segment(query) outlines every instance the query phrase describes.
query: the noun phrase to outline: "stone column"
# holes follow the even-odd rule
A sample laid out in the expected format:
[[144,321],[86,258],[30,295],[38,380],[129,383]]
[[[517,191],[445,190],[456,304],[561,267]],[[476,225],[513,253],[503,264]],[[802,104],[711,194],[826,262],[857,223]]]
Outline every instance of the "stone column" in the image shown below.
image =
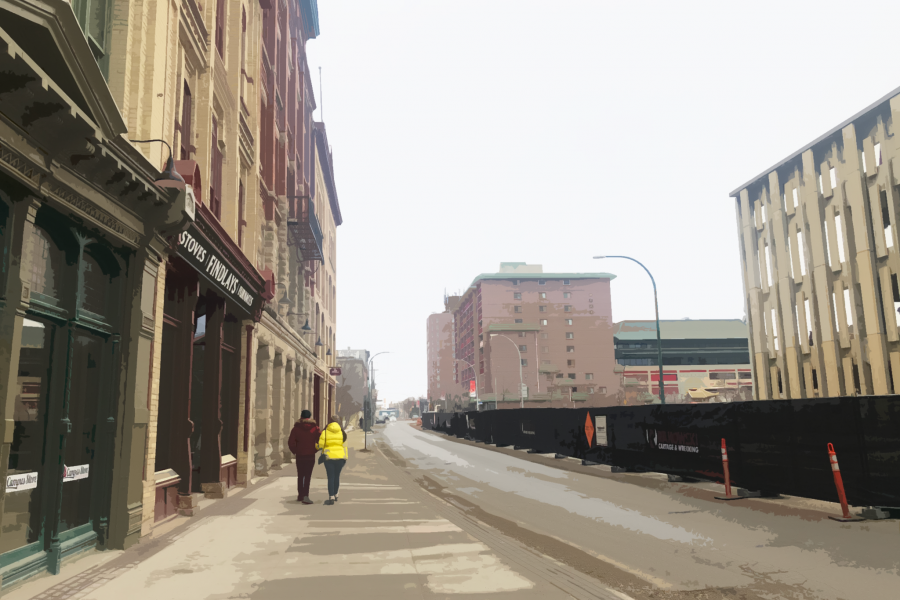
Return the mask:
[[257,352],[256,373],[255,421],[253,438],[255,447],[255,471],[258,476],[267,476],[272,463],[271,455],[272,451],[270,440],[271,398],[273,374],[274,350],[273,346],[260,344]]
[[207,297],[204,368],[203,397],[195,400],[203,402],[200,458],[199,456],[201,488],[206,498],[225,498],[228,483],[221,481],[221,434],[223,427],[221,412],[222,363],[221,350],[225,312],[225,302],[211,294]]
[[251,359],[255,353],[255,323],[251,320],[244,320],[242,323],[241,342],[240,384],[238,430],[240,439],[237,460],[237,487],[246,487],[250,480],[253,472],[252,461],[254,450],[250,443],[252,432],[253,421],[252,416],[254,389],[252,384],[255,376],[255,361]]
[[283,354],[276,351],[273,365],[274,369],[271,390],[270,433],[269,439],[271,451],[271,469],[280,471],[283,461],[283,454],[281,450],[283,442],[282,438],[284,414],[284,395],[285,371]]
[[282,438],[282,444],[281,448],[283,455],[285,464],[290,464],[293,457],[288,444],[289,436],[297,416],[294,410],[294,370],[295,360],[290,360],[286,362],[284,374],[284,404]]

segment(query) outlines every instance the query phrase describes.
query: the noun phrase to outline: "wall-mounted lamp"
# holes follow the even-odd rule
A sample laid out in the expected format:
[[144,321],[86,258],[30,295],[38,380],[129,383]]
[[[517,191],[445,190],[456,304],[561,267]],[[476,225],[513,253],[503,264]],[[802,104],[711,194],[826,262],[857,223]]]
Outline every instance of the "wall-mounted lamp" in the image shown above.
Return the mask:
[[325,345],[321,342],[321,338],[319,337],[315,345],[317,346],[321,346]]
[[305,323],[301,329],[303,332],[307,333],[312,331],[312,328],[309,326],[308,313],[297,313],[289,312],[284,316],[306,316],[307,318]]
[[151,139],[149,140],[129,140],[133,143],[142,143],[159,142],[165,144],[169,151],[169,156],[166,163],[165,169],[161,172],[160,176],[155,179],[155,182],[175,181],[176,182],[185,183],[183,177],[175,170],[171,147],[169,145],[165,140],[159,139]]

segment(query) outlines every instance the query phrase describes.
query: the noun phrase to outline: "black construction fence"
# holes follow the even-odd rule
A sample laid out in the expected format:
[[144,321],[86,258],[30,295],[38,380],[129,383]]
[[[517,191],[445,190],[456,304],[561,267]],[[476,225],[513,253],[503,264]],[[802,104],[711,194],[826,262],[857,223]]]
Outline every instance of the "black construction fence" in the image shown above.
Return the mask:
[[424,413],[422,427],[477,441],[563,455],[638,472],[656,472],[724,483],[720,440],[726,439],[731,484],[748,490],[835,501],[837,497],[826,444],[834,444],[849,504],[857,506],[900,507],[900,396],[873,396],[702,404],[645,405],[596,408],[552,409],[529,408],[457,413]]

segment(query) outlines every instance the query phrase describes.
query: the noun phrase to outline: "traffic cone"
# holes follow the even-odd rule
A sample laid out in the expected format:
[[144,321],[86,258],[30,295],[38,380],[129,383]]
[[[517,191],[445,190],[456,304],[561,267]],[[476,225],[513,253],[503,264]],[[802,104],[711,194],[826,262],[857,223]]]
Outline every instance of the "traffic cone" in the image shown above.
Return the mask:
[[726,501],[744,499],[744,496],[733,496],[731,493],[731,489],[729,469],[729,464],[726,446],[726,440],[722,437],[721,444],[721,450],[724,474],[725,490],[725,496],[717,496],[714,498],[721,500],[728,500]]
[[831,466],[838,495],[842,510],[842,516],[829,516],[830,519],[841,522],[851,522],[864,521],[865,519],[861,517],[853,517],[850,513],[836,455],[833,445],[829,442],[827,446]]

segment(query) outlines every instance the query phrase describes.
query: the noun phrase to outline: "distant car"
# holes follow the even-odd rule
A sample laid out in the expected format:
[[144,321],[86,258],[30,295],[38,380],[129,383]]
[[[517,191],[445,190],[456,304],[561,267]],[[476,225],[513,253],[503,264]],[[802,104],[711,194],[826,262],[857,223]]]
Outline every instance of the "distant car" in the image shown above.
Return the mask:
[[395,422],[397,421],[397,417],[395,415],[391,415],[389,418],[391,422]]
[[378,415],[375,420],[376,425],[377,424],[382,424],[386,423],[388,418],[387,415]]

